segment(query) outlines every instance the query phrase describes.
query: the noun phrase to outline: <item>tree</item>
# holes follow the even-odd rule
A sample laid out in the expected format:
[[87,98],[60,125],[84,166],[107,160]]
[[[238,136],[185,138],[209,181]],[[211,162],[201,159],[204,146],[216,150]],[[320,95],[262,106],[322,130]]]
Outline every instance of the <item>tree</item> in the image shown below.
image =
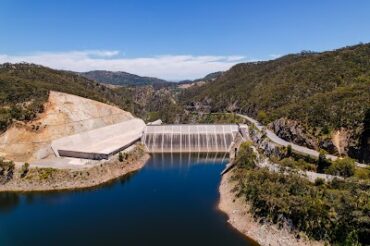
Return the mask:
[[292,154],[292,146],[289,144],[287,147],[287,155],[289,158]]
[[319,156],[317,164],[317,172],[321,173],[325,173],[324,172],[330,165],[330,161],[326,158],[326,154],[324,150],[320,150]]
[[119,154],[118,158],[120,162],[124,162],[122,161],[124,160],[122,152],[119,152]]
[[316,186],[320,186],[324,184],[325,182],[325,180],[321,178],[316,178],[314,183],[315,183]]
[[261,110],[261,111],[258,112],[257,116],[257,120],[262,123],[265,123],[266,122],[267,116],[266,112]]
[[21,178],[24,178],[27,174],[29,170],[29,163],[25,162],[27,163],[24,163],[21,169]]

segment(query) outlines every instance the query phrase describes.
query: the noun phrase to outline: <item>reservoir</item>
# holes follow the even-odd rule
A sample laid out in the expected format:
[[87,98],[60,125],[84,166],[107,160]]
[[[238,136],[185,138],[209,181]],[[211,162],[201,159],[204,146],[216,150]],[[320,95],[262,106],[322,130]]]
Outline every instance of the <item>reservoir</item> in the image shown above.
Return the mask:
[[142,170],[105,185],[92,189],[66,192],[28,193],[23,194],[7,193],[0,193],[0,245],[129,245],[161,245],[257,245],[227,224],[227,216],[217,209],[219,194],[220,174],[228,160],[224,154],[189,154],[154,154]]

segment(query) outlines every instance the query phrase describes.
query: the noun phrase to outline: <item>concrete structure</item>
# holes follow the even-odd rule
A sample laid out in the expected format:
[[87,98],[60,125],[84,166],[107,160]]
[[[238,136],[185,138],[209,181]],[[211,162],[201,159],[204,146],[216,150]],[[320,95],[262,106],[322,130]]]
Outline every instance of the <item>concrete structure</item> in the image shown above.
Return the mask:
[[97,160],[102,159],[108,159],[110,155],[114,154],[125,149],[141,138],[145,127],[144,121],[140,119],[134,118],[120,123],[107,126],[65,137],[52,141],[51,146],[56,156],[74,157],[78,158],[93,159]]
[[158,120],[151,122],[150,122],[146,125],[162,125],[163,123],[161,119],[158,119]]
[[235,143],[236,136],[240,135],[239,125],[233,124],[205,125],[199,124],[197,125],[149,125],[145,128],[142,140],[142,142],[147,148],[148,152],[154,153],[177,152],[185,153],[186,152],[229,152]]

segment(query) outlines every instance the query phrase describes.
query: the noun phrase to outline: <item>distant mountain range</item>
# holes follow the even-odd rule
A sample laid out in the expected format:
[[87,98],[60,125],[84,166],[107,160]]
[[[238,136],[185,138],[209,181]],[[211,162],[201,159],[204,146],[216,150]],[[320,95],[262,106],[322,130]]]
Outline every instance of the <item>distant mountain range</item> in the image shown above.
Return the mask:
[[93,70],[95,71],[84,72],[79,74],[91,80],[94,80],[98,82],[108,84],[122,86],[140,86],[151,85],[154,87],[158,88],[170,86],[176,83],[172,82],[152,77],[145,77],[120,71],[117,72],[101,70]]
[[80,75],[91,80],[98,81],[96,82],[107,84],[119,86],[143,86],[152,85],[155,89],[159,89],[165,87],[177,85],[181,85],[190,84],[201,82],[207,82],[212,81],[216,79],[221,76],[223,72],[214,72],[209,74],[202,78],[191,80],[185,80],[178,82],[174,82],[152,77],[141,76],[121,71],[116,72],[103,70],[95,70],[91,71],[78,73]]
[[188,84],[204,81],[204,82],[211,81],[215,80],[216,79],[222,75],[224,73],[221,71],[217,71],[219,72],[214,72],[207,75],[202,78],[197,79],[193,80],[183,80],[177,83],[181,85],[182,84]]

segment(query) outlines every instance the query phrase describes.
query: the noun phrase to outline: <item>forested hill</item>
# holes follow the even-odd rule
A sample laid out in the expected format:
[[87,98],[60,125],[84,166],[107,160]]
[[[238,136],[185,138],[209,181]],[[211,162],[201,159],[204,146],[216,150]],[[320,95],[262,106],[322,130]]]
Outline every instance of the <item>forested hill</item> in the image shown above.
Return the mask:
[[37,114],[43,110],[43,103],[47,102],[49,90],[53,90],[63,92],[80,96],[102,102],[119,106],[123,109],[127,109],[132,107],[132,100],[120,93],[96,82],[90,80],[71,72],[60,71],[37,65],[24,63],[20,64],[15,64],[5,63],[0,66],[0,132],[5,130],[14,120],[25,121],[33,119]]
[[350,130],[353,140],[360,141],[360,135],[363,130],[363,126],[366,111],[370,110],[370,43],[357,45],[320,53],[314,52],[304,52],[285,56],[275,60],[260,62],[238,64],[211,83],[192,89],[186,90],[182,99],[189,108],[196,103],[214,112],[227,111],[243,112],[254,117],[258,117],[265,124],[283,117],[301,122],[314,136],[322,136],[342,127]]
[[124,86],[140,86],[151,85],[156,88],[159,88],[167,86],[174,85],[174,83],[164,80],[152,77],[144,77],[133,74],[128,73],[119,71],[119,72],[106,71],[102,70],[96,70],[92,71],[86,72],[79,74],[89,79],[97,81],[101,83]]
[[152,85],[112,88],[108,87],[101,83],[86,78],[74,72],[56,70],[39,65],[23,63],[15,64],[6,63],[0,65],[0,133],[4,131],[15,121],[28,121],[34,119],[38,113],[43,112],[43,104],[47,101],[50,90],[58,91],[75,95],[109,104],[115,105],[137,116],[149,121],[156,120],[160,118],[167,122],[174,122],[174,118],[178,115],[183,113],[181,107],[177,105],[174,96],[174,91],[175,87],[167,86],[160,89],[156,88]]

